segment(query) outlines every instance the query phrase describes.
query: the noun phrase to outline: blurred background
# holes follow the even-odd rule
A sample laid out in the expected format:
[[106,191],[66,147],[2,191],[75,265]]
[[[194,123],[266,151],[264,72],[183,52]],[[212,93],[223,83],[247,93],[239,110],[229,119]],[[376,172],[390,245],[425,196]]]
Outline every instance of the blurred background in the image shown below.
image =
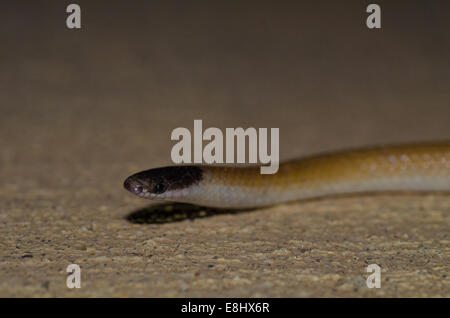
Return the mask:
[[205,127],[280,127],[281,158],[298,156],[306,153],[365,144],[450,138],[449,71],[450,25],[448,1],[379,1],[382,11],[382,29],[368,29],[365,24],[368,1],[304,1],[182,1],[77,1],[82,10],[82,30],[69,30],[65,26],[67,1],[2,1],[0,5],[0,38],[2,45],[0,56],[1,163],[36,165],[66,162],[77,164],[132,162],[144,168],[170,162],[170,131],[179,126],[193,128],[193,119],[203,119]]
[[[203,119],[203,127],[280,127],[280,158],[285,159],[323,151],[374,144],[450,139],[450,1],[375,1],[381,8],[382,29],[368,29],[366,7],[371,1],[103,1],[74,1],[81,6],[81,30],[66,28],[66,7],[71,1],[19,1],[1,0],[0,5],[0,209],[3,259],[14,263],[4,263],[2,283],[17,287],[6,273],[24,251],[10,248],[29,241],[28,251],[39,250],[43,245],[35,238],[62,232],[56,247],[45,253],[65,264],[67,257],[57,251],[65,248],[68,238],[76,241],[76,234],[64,235],[71,223],[81,227],[86,222],[108,223],[106,216],[119,221],[134,208],[147,204],[121,189],[124,178],[137,171],[171,163],[170,131],[179,126],[193,129],[193,119]],[[93,236],[98,244],[109,236],[106,228],[102,236]]]

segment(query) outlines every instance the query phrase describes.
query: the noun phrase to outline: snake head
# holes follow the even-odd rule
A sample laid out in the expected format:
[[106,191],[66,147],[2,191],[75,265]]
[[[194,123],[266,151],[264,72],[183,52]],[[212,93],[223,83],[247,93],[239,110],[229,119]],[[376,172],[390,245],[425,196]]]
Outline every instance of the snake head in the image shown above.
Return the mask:
[[174,166],[172,167],[166,167],[147,170],[134,174],[127,178],[124,182],[124,188],[138,196],[150,199],[170,199],[174,197],[183,195],[188,190],[190,186],[199,182],[202,178],[202,171],[200,167],[194,166]]

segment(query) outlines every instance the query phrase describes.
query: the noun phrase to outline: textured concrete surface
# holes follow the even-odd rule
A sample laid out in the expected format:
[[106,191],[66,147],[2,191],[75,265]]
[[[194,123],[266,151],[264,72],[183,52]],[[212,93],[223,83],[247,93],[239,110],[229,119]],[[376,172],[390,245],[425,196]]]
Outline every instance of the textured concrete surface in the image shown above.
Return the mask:
[[[170,163],[170,131],[179,126],[191,128],[195,119],[203,119],[206,127],[280,127],[280,158],[285,159],[321,151],[372,144],[450,139],[449,78],[448,57],[450,53],[448,2],[383,2],[383,29],[375,32],[364,27],[365,5],[356,0],[343,7],[329,0],[309,4],[258,2],[258,6],[236,2],[210,4],[199,2],[105,2],[79,1],[83,11],[83,29],[76,32],[65,29],[65,7],[61,1],[26,4],[3,0],[0,6],[0,112],[0,296],[52,297],[101,296],[163,296],[410,297],[450,297],[450,238],[450,195],[443,193],[410,193],[333,197],[293,203],[259,210],[234,212],[208,210],[187,206],[153,206],[122,189],[122,182],[130,173]],[[366,288],[366,265],[376,263],[382,267],[382,288],[375,290]],[[66,287],[66,267],[73,262],[82,268],[82,289],[71,290]]]

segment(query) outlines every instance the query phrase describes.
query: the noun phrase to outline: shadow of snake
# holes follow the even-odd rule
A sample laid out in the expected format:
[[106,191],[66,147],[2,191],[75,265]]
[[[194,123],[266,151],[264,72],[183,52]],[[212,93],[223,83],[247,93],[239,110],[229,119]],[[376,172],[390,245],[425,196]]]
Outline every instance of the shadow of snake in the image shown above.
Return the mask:
[[[159,224],[179,222],[186,220],[191,220],[229,214],[234,215],[241,214],[264,209],[271,207],[259,208],[236,209],[214,208],[201,206],[197,205],[181,203],[163,203],[159,204],[153,204],[143,208],[133,211],[124,218],[130,222],[136,224]],[[365,196],[369,196],[373,198],[379,197],[388,194],[392,197],[401,197],[405,195],[414,195],[421,199],[428,196],[450,197],[450,192],[446,191],[398,191],[394,192],[371,192],[329,195],[321,197],[304,199],[286,203],[288,205],[298,203],[303,203],[325,201],[329,199],[360,198]]]
[[220,215],[231,214],[239,214],[255,210],[257,209],[225,209],[205,207],[201,206],[181,203],[165,203],[161,204],[155,204],[133,211],[124,218],[131,223],[138,224],[159,224],[179,222],[186,220],[192,220]]

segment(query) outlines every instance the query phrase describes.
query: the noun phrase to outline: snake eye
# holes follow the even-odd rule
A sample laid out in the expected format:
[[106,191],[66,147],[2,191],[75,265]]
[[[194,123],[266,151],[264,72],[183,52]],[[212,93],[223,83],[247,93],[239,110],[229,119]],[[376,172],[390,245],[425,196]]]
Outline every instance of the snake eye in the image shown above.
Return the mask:
[[166,187],[163,183],[160,183],[156,184],[153,190],[154,193],[160,194],[164,192],[165,192],[166,188]]

